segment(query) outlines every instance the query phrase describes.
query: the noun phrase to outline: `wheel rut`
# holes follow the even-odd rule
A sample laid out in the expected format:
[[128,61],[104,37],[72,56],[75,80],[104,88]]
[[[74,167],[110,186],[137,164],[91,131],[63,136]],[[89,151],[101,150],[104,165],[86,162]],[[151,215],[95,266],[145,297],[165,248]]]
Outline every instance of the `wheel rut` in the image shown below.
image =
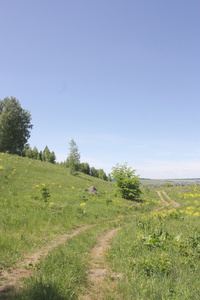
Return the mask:
[[79,234],[80,232],[89,228],[94,225],[88,225],[88,226],[77,228],[71,233],[63,235],[57,239],[51,244],[45,247],[41,250],[30,255],[24,260],[23,261],[18,263],[8,270],[4,268],[1,272],[1,278],[0,295],[0,299],[8,293],[12,288],[17,286],[18,281],[22,278],[25,278],[33,275],[34,273],[34,265],[40,260],[38,259],[45,258],[48,254],[48,253],[56,247],[65,243],[68,239],[73,237]]
[[88,292],[83,295],[79,297],[79,299],[84,300],[90,300],[105,299],[103,298],[104,292],[104,285],[105,277],[109,275],[112,277],[120,277],[123,275],[119,274],[117,275],[110,272],[109,267],[108,268],[106,261],[106,256],[110,247],[110,241],[120,228],[114,228],[106,233],[106,234],[100,237],[96,246],[92,249],[91,253],[90,266],[88,273],[88,278],[90,283],[90,287]]
[[[165,206],[169,206],[170,204],[171,203],[172,203],[174,207],[178,207],[180,206],[179,203],[176,202],[169,197],[165,191],[157,191],[158,194],[161,200],[165,205]],[[164,197],[163,196],[164,194],[165,198],[167,198],[169,202],[165,201]]]
[[[124,276],[121,274],[113,274],[107,265],[106,258],[110,245],[110,241],[120,228],[119,227],[108,231],[108,232],[100,237],[96,246],[92,248],[91,253],[90,264],[88,274],[88,278],[90,287],[84,294],[79,297],[79,299],[84,300],[91,300],[104,299],[105,281],[106,276],[109,276],[113,278],[120,278]],[[33,275],[35,271],[33,267],[40,259],[45,259],[49,252],[56,247],[65,243],[68,239],[73,237],[77,235],[82,231],[95,225],[89,225],[82,227],[76,229],[71,233],[61,236],[57,239],[51,244],[45,247],[41,250],[35,253],[30,255],[23,261],[18,263],[8,270],[5,269],[1,271],[1,278],[2,280],[0,288],[0,300],[3,296],[7,296],[12,289],[19,287],[19,280]],[[165,206],[169,206],[171,202],[176,208],[180,204],[174,201],[163,191],[157,191],[158,195]],[[132,217],[136,215],[134,214],[124,217]],[[156,209],[157,210],[163,209],[163,207]],[[113,220],[109,222],[118,221],[119,220]],[[165,201],[166,197],[169,202]],[[116,300],[119,298],[115,298]]]

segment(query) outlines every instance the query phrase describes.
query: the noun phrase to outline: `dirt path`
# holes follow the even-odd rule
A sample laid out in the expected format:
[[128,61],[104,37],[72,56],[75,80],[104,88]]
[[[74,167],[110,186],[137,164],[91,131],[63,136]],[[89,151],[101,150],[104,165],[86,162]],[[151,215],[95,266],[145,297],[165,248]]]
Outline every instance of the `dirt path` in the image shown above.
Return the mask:
[[[13,287],[19,287],[19,280],[33,275],[35,271],[33,267],[41,258],[45,258],[51,250],[60,245],[65,243],[68,239],[73,237],[77,235],[82,231],[87,229],[94,225],[90,225],[75,229],[72,233],[63,235],[49,245],[45,247],[41,250],[28,256],[24,261],[18,263],[8,270],[2,270],[1,275],[0,299],[11,291]],[[80,299],[86,300],[90,300],[103,299],[103,292],[105,284],[105,276],[109,275],[114,278],[121,277],[121,274],[112,274],[106,265],[106,255],[110,246],[110,241],[119,228],[116,228],[109,231],[104,235],[100,237],[98,241],[98,245],[92,249],[91,254],[90,268],[88,276],[91,283],[90,290],[87,294],[83,295]],[[176,207],[180,205],[171,199],[164,191],[157,191],[160,198],[165,205],[165,206],[169,206],[170,203],[164,200],[163,195]],[[134,215],[124,216],[125,217],[132,217],[137,214],[132,214]],[[118,219],[109,221],[110,222],[118,221]],[[163,207],[156,209],[156,210],[164,208]]]
[[[174,201],[167,195],[165,191],[157,191],[158,194],[162,202],[167,206],[171,205],[170,204],[170,203],[171,202],[175,207],[179,207],[179,203],[178,203]],[[170,202],[169,202],[165,201],[163,197],[163,195],[170,201]]]
[[47,255],[51,250],[60,245],[65,243],[68,239],[73,237],[77,235],[82,231],[87,229],[93,225],[89,225],[87,226],[75,229],[71,234],[66,234],[60,237],[51,244],[45,247],[41,250],[33,254],[28,256],[24,261],[20,262],[8,270],[2,270],[1,275],[0,297],[0,298],[8,293],[12,288],[13,287],[17,286],[17,282],[23,277],[24,278],[31,276],[34,272],[34,270],[33,266],[43,257],[47,256]]
[[162,192],[167,198],[175,207],[179,207],[180,205],[180,204],[174,201],[167,195],[165,191],[162,191]]
[[163,191],[157,191],[158,194],[162,202],[167,206],[169,206],[169,202],[166,202],[163,197],[161,193],[163,193]]
[[[104,235],[99,238],[98,245],[93,248],[91,252],[91,256],[90,267],[88,276],[90,280],[91,284],[90,285],[89,292],[78,298],[84,300],[97,300],[105,299],[104,294],[106,282],[105,281],[106,276],[115,277],[115,278],[124,276],[121,274],[113,274],[106,265],[106,255],[110,246],[110,241],[114,235],[120,228],[116,228],[111,230]],[[174,201],[163,191],[157,191],[158,194],[165,206],[169,206],[171,202],[176,208],[180,204]],[[163,194],[167,198],[170,202],[164,201]],[[155,210],[163,209],[163,207],[160,207]],[[125,216],[127,217],[136,216],[135,215]],[[114,299],[118,299],[115,294]],[[113,290],[113,286],[109,288]]]
[[88,274],[89,279],[91,284],[90,285],[90,289],[88,293],[83,295],[79,297],[79,299],[84,300],[91,300],[104,299],[103,296],[104,292],[105,284],[104,285],[105,276],[109,275],[112,277],[117,277],[115,278],[122,276],[121,274],[116,275],[111,273],[107,266],[106,261],[106,255],[110,246],[110,242],[112,238],[120,228],[116,228],[109,231],[104,235],[99,238],[97,246],[94,247],[91,252],[90,268]]

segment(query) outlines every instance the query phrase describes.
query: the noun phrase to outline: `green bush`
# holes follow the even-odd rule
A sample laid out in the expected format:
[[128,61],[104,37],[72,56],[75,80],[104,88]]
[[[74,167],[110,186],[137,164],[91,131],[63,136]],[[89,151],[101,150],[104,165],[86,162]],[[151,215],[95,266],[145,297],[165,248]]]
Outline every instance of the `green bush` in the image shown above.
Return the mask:
[[49,197],[50,197],[49,188],[45,185],[43,185],[41,189],[42,197],[45,202],[47,202]]
[[130,166],[128,169],[127,164],[126,162],[124,165],[121,165],[117,164],[116,167],[113,167],[113,171],[111,174],[116,184],[116,189],[117,193],[119,193],[122,198],[127,199],[134,200],[138,199],[141,193],[140,186],[139,176],[133,175],[135,174],[135,170],[131,170]]

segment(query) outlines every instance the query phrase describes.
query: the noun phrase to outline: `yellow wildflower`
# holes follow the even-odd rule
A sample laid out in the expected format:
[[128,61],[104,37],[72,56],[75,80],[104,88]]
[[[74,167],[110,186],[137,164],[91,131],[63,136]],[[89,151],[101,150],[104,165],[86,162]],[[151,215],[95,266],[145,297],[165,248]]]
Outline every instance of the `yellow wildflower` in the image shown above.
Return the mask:
[[174,213],[176,213],[176,209],[172,209],[168,211],[169,214]]
[[74,186],[72,186],[72,189],[74,189]]
[[192,215],[196,216],[200,216],[200,214],[197,212]]
[[191,206],[190,206],[185,209],[192,211],[190,210],[195,210],[195,207]]
[[120,215],[117,217],[122,219],[123,217],[123,215]]
[[81,203],[80,206],[85,206],[87,204],[85,203]]
[[0,166],[0,170],[3,170],[4,168],[1,164]]

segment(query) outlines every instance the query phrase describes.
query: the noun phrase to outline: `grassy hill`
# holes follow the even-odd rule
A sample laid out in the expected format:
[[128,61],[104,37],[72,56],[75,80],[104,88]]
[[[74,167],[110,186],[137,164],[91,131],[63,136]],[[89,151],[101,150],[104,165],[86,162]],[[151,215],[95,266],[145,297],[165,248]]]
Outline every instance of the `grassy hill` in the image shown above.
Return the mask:
[[[140,210],[141,208],[137,206],[131,206],[129,201],[114,197],[112,190],[113,184],[81,173],[76,176],[69,175],[69,170],[61,166],[8,154],[0,153],[0,187],[1,191],[0,200],[0,268],[7,267],[20,260],[26,253],[34,251],[54,239],[59,234],[69,232],[74,228],[89,224],[93,224],[115,219],[122,215],[128,215]],[[90,186],[95,186],[100,194],[89,195],[87,191]],[[43,191],[49,193],[50,197],[43,197]]]
[[[113,192],[113,183],[108,182],[80,173],[76,176],[69,175],[69,170],[59,165],[33,160],[26,158],[0,153],[0,279],[0,299],[40,300],[95,299],[161,299],[198,299],[200,294],[199,287],[200,255],[200,186],[196,185],[158,188],[166,192],[161,194],[165,199],[165,204],[155,189],[144,184],[140,201],[135,202],[116,197]],[[112,239],[112,244],[110,250],[102,251],[103,258],[98,256],[94,259],[99,262],[99,268],[110,270],[106,276],[96,295],[88,275],[91,271],[91,257],[92,249],[105,239],[104,235],[115,228],[119,230]],[[9,274],[18,268],[24,269],[34,276],[21,281],[19,287],[14,286],[12,290],[2,289],[9,280]],[[46,256],[33,264],[20,265],[27,258],[39,253],[41,249],[52,249],[46,252]],[[66,234],[74,233],[76,228],[81,229],[77,235],[71,235],[69,239],[63,243],[58,243]],[[86,192],[91,185],[96,187],[99,193],[91,195]],[[177,202],[180,206],[174,206],[170,199]],[[90,299],[83,295],[91,295]],[[6,278],[4,270],[8,274]]]

